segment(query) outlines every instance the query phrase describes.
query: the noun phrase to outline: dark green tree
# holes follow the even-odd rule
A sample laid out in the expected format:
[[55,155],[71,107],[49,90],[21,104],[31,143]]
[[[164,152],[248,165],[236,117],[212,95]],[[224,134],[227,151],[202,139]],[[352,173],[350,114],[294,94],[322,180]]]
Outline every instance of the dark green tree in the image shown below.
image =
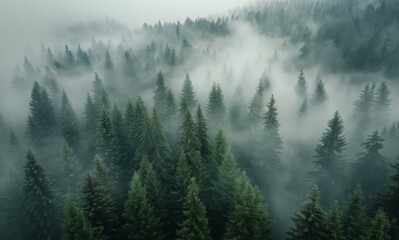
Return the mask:
[[252,185],[244,172],[239,176],[238,176],[235,182],[235,187],[234,202],[232,207],[228,214],[225,230],[225,234],[223,239],[235,239],[239,240],[250,239],[272,239],[271,232],[272,234],[272,229],[271,222],[267,213],[267,209],[263,202],[261,195],[258,189]]
[[264,116],[264,133],[262,151],[263,159],[259,162],[259,166],[262,166],[273,169],[280,168],[281,164],[280,155],[283,148],[282,144],[283,144],[279,134],[279,125],[277,108],[276,106],[274,96],[272,95],[268,104],[267,105],[267,110]]
[[345,150],[346,142],[343,134],[344,128],[343,121],[337,110],[334,114],[333,118],[328,121],[328,127],[323,134],[318,145],[315,148],[316,153],[314,162],[317,169],[315,172],[311,173],[318,186],[325,191],[321,194],[321,203],[328,205],[332,199],[338,199],[341,193],[340,188],[344,175],[344,169],[343,151]]
[[382,82],[379,87],[377,92],[376,101],[377,116],[385,116],[385,117],[389,116],[390,108],[390,106],[392,99],[390,99],[390,96],[391,92],[386,83],[387,82]]
[[352,167],[352,171],[353,183],[359,183],[365,194],[365,202],[367,206],[370,202],[375,195],[384,190],[384,188],[388,181],[388,171],[387,167],[386,158],[381,155],[380,151],[383,147],[383,141],[384,141],[377,131],[375,131],[370,135],[369,135],[367,140],[360,145],[364,148],[364,152],[360,154],[360,158],[358,160]]
[[194,240],[211,240],[210,233],[208,223],[208,219],[206,215],[206,210],[204,205],[199,197],[199,188],[196,183],[195,178],[191,178],[191,182],[187,189],[187,194],[184,201],[183,208],[183,220],[179,224],[176,235],[179,240],[187,239]]
[[63,231],[61,240],[93,240],[93,232],[90,225],[89,221],[85,217],[82,209],[72,200],[68,198],[65,204],[64,217],[62,229]]
[[319,202],[320,198],[320,192],[317,186],[311,187],[308,197],[308,199],[302,206],[299,213],[295,213],[294,217],[292,219],[294,223],[294,227],[292,227],[288,233],[289,237],[288,239],[297,240],[301,240],[312,239],[317,240],[328,239],[328,230],[326,218],[326,214],[321,207]]
[[180,103],[184,97],[185,100],[186,98],[187,104],[189,109],[192,110],[196,107],[197,104],[196,95],[192,85],[192,82],[190,78],[189,73],[186,73],[185,82],[184,80],[182,91],[180,97],[181,98]]
[[251,101],[249,108],[249,113],[247,123],[247,125],[251,128],[257,129],[257,127],[260,123],[262,118],[262,113],[264,109],[263,100],[264,102],[264,94],[265,90],[263,86],[262,82],[259,82],[257,89],[254,96]]
[[56,238],[57,228],[57,220],[54,195],[48,179],[43,168],[37,161],[33,153],[28,149],[26,156],[26,160],[24,168],[25,176],[25,183],[23,189],[23,195],[25,227],[26,238],[36,240],[51,239]]
[[307,83],[302,69],[301,68],[296,85],[296,90],[299,96],[304,97],[302,98],[306,97],[307,93]]
[[61,179],[63,183],[63,187],[62,188],[63,193],[73,193],[77,191],[78,185],[80,181],[81,173],[81,166],[79,162],[77,160],[72,148],[69,146],[67,142],[64,142],[63,146],[62,157],[62,162]]
[[210,123],[214,124],[221,123],[221,122],[224,118],[225,114],[225,108],[224,97],[221,90],[220,86],[218,83],[217,85],[214,83],[211,90],[209,94],[207,108],[207,116]]
[[243,91],[241,87],[237,87],[232,100],[231,107],[229,113],[229,118],[233,128],[239,131],[244,128],[245,120],[245,115],[246,111],[244,101]]
[[363,199],[363,195],[362,191],[358,185],[354,191],[349,198],[345,205],[344,210],[343,221],[345,234],[347,239],[352,239],[356,240],[359,239],[363,239],[367,233],[367,221],[368,221],[364,206]]
[[86,217],[90,223],[93,229],[94,239],[114,239],[117,229],[117,218],[116,211],[115,202],[108,189],[98,178],[88,174],[83,184],[83,206],[84,212]]
[[61,134],[69,146],[71,146],[76,153],[79,150],[80,142],[80,137],[79,123],[70,103],[65,91],[63,91],[61,100],[60,115],[60,122]]
[[128,237],[127,239],[136,240],[159,239],[163,239],[162,231],[161,233],[160,228],[160,220],[155,213],[153,204],[151,202],[148,198],[148,194],[142,182],[138,173],[135,173],[131,181],[130,185],[130,189],[125,203],[125,207],[123,215],[126,222],[123,228],[125,232]]
[[342,221],[342,212],[337,201],[335,201],[332,205],[327,213],[326,217],[328,233],[327,239],[336,240],[345,240],[346,238],[345,239],[344,227]]
[[367,235],[365,239],[370,240],[385,240],[390,239],[389,233],[390,227],[390,222],[386,214],[382,209],[380,209],[379,208],[371,222],[370,226],[367,231]]
[[328,99],[327,93],[325,87],[324,83],[321,79],[317,81],[316,86],[313,93],[312,98],[314,104],[317,105],[321,105],[325,103]]
[[153,99],[154,103],[154,107],[158,113],[159,115],[160,113],[161,118],[164,119],[168,113],[166,112],[167,108],[167,89],[165,85],[165,81],[161,71],[159,72],[157,76],[156,84],[156,88],[154,92],[154,96]]

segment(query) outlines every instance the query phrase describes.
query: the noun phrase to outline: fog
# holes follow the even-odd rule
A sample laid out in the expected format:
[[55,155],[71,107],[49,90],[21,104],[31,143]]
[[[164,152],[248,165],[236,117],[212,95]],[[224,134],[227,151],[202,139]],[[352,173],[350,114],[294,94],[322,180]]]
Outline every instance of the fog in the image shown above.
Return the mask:
[[[40,1],[2,0],[0,6],[0,114],[5,123],[0,149],[6,149],[8,136],[11,130],[22,140],[24,150],[31,148],[36,151],[59,195],[65,194],[57,166],[62,160],[60,143],[66,136],[48,137],[49,147],[42,154],[27,136],[29,125],[28,118],[34,110],[30,109],[32,87],[35,81],[48,92],[58,119],[61,97],[61,90],[65,91],[76,114],[82,140],[76,154],[81,162],[90,162],[77,176],[85,175],[94,166],[87,158],[106,151],[99,148],[99,133],[90,134],[88,129],[87,96],[93,97],[93,81],[97,72],[107,94],[110,108],[116,104],[124,115],[128,100],[136,101],[140,97],[150,113],[153,107],[159,112],[164,123],[166,135],[172,148],[172,157],[178,159],[181,115],[168,113],[163,116],[154,104],[157,76],[160,71],[163,75],[166,89],[173,93],[178,111],[182,111],[181,94],[186,75],[189,74],[197,100],[208,119],[208,133],[211,144],[218,130],[223,129],[230,150],[234,154],[240,169],[246,171],[253,184],[258,186],[263,196],[273,222],[273,237],[283,240],[293,223],[291,217],[300,208],[309,188],[317,182],[308,175],[321,167],[315,164],[315,147],[321,143],[329,121],[337,110],[342,118],[346,145],[343,151],[344,175],[335,186],[343,193],[336,195],[322,195],[331,191],[320,186],[322,207],[327,211],[333,201],[338,200],[342,206],[355,187],[354,164],[358,162],[365,145],[361,145],[375,129],[385,140],[383,149],[378,152],[383,157],[387,176],[393,173],[387,164],[395,162],[399,140],[399,93],[398,76],[399,31],[396,20],[380,20],[384,14],[394,19],[395,14],[384,13],[388,8],[378,0],[365,2],[325,1],[293,1],[189,0],[160,1],[156,0],[141,1],[133,0],[108,1],[102,0]],[[268,110],[267,105],[273,95],[276,102],[278,134],[282,141],[282,150],[277,150],[281,168],[255,167],[254,162],[270,154],[263,151],[268,140],[263,138],[265,115]],[[214,83],[220,85],[225,106],[224,118],[212,120],[209,110],[209,94]],[[260,118],[251,123],[249,107],[258,95],[260,83],[265,89],[260,95]],[[376,206],[371,199],[376,195],[364,189],[368,216],[373,216]],[[3,160],[0,172],[2,178],[9,180],[8,168],[18,166],[16,162]],[[302,70],[308,88],[302,95],[298,90],[298,78]],[[237,127],[231,114],[238,101],[242,124]],[[325,99],[319,102],[315,96],[319,82],[324,83]],[[361,107],[362,91],[367,88],[371,100]],[[78,56],[78,47],[82,50],[89,62],[88,67]],[[68,66],[66,45],[76,59]],[[106,68],[106,51],[114,64],[111,70]],[[384,103],[381,91],[385,83],[389,92]],[[0,158],[13,159],[13,155],[7,150]],[[379,194],[384,192],[389,181],[385,179]],[[236,88],[242,89],[242,98],[237,99]],[[25,56],[33,68],[27,71]],[[22,179],[22,171],[15,177]],[[390,209],[384,209],[391,218]],[[195,110],[187,108],[194,116]],[[53,56],[49,61],[49,49]],[[175,54],[170,64],[171,53]],[[305,101],[307,108],[302,110]],[[8,185],[0,187],[7,190]]]

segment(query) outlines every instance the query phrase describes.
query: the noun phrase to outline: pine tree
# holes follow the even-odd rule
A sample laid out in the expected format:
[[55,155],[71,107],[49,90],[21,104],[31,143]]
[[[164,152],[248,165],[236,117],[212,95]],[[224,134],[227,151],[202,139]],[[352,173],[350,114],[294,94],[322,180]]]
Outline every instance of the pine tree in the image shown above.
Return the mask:
[[174,124],[174,119],[177,113],[177,109],[176,100],[174,94],[171,92],[173,91],[168,90],[167,93],[166,106],[167,110],[166,112],[168,113],[166,118],[165,121],[166,126],[172,126],[173,122]]
[[78,66],[84,66],[86,69],[91,70],[92,66],[91,62],[87,53],[81,49],[80,45],[79,44],[78,49],[76,56],[77,57],[76,62]]
[[74,67],[75,63],[75,59],[73,53],[69,50],[68,45],[65,45],[64,59],[64,63],[68,69],[72,69]]
[[68,198],[65,204],[64,217],[62,230],[63,230],[62,236],[61,240],[93,240],[93,232],[91,228],[90,224],[87,219],[86,219],[82,210],[74,201]]
[[370,240],[383,240],[390,239],[389,232],[390,226],[390,222],[386,214],[382,209],[378,209],[377,213],[376,213],[374,218],[371,220],[371,224],[367,231],[367,235],[365,239]]
[[140,167],[138,171],[142,185],[145,189],[147,193],[148,199],[155,209],[155,211],[159,217],[164,210],[163,207],[164,207],[165,195],[164,189],[161,186],[161,184],[156,173],[153,168],[153,167],[151,163],[148,159],[148,157],[144,156],[140,164]]
[[143,157],[144,156],[152,156],[154,150],[153,148],[154,144],[153,133],[153,125],[152,123],[149,115],[146,108],[143,106],[141,110],[137,110],[140,108],[136,106],[136,123],[138,128],[136,138],[137,138],[137,142],[134,160],[135,164],[139,164]]
[[62,192],[66,193],[71,192],[75,192],[77,189],[80,178],[81,170],[81,166],[79,162],[77,160],[72,149],[68,144],[67,142],[64,142],[63,146],[62,157],[62,164],[61,177],[63,184]]
[[163,120],[165,118],[167,114],[166,109],[167,111],[167,89],[165,85],[165,81],[161,71],[159,72],[157,76],[156,87],[154,94],[153,101],[154,99],[154,107],[160,115]]
[[224,97],[223,95],[219,84],[217,85],[214,83],[208,97],[207,114],[208,119],[210,123],[214,124],[219,123],[224,119],[225,113],[225,108]]
[[197,137],[199,141],[199,146],[200,144],[199,150],[201,155],[202,161],[205,165],[209,165],[207,167],[210,167],[209,164],[212,152],[208,137],[208,132],[206,119],[204,118],[200,105],[198,105],[196,113],[196,123],[195,121],[197,128]]
[[128,237],[127,239],[141,240],[152,239],[163,239],[163,236],[160,230],[160,221],[155,213],[153,204],[149,201],[147,192],[141,181],[139,173],[135,173],[131,181],[130,185],[130,189],[127,198],[123,215],[126,222],[123,228]]
[[354,115],[355,120],[358,122],[358,128],[362,128],[356,130],[360,131],[365,128],[366,128],[370,122],[371,116],[371,112],[373,105],[374,97],[373,90],[369,88],[371,87],[369,83],[367,83],[364,88],[359,97],[355,102]]
[[97,133],[97,152],[104,158],[106,162],[111,168],[116,168],[117,170],[121,170],[117,167],[120,167],[121,159],[121,154],[120,143],[118,140],[111,118],[110,114],[107,109],[104,106],[99,116],[97,127],[98,128]]
[[79,149],[80,141],[80,135],[79,124],[76,116],[74,111],[73,110],[65,91],[63,91],[62,95],[60,113],[60,122],[61,134],[69,146],[71,146],[74,150],[76,153]]
[[366,205],[370,204],[371,198],[383,190],[385,185],[387,184],[388,176],[388,171],[387,167],[386,158],[381,155],[379,151],[383,148],[383,139],[379,136],[378,131],[374,131],[368,138],[365,142],[361,144],[364,149],[364,151],[360,156],[358,160],[353,166],[352,170],[353,182],[360,184],[365,194],[365,199]]
[[343,227],[342,218],[342,213],[337,201],[334,201],[334,202],[327,213],[326,217],[328,233],[327,239],[334,240],[345,240],[344,225]]
[[88,93],[87,98],[85,105],[85,131],[86,149],[87,159],[91,159],[94,157],[96,146],[97,121],[98,117],[98,112],[94,104],[90,95]]
[[275,100],[273,95],[272,95],[268,104],[267,105],[267,110],[264,117],[264,134],[262,150],[262,154],[264,159],[259,162],[259,165],[269,168],[280,168],[281,164],[280,155],[283,148],[282,143],[283,143],[279,135],[279,127],[280,125],[278,119],[277,107],[275,105]]
[[97,115],[100,113],[103,107],[103,106],[108,107],[108,97],[103,85],[102,81],[99,77],[97,73],[95,73],[95,78],[92,84],[92,92],[93,96],[92,100],[96,110]]
[[390,106],[392,99],[390,99],[390,96],[391,92],[388,87],[386,83],[387,82],[382,82],[379,87],[376,99],[377,116],[384,116],[386,119],[388,115],[389,117],[390,107]]
[[321,105],[325,103],[328,99],[328,97],[325,89],[324,82],[320,79],[316,84],[316,86],[312,98],[313,96],[313,103],[316,105]]
[[116,227],[117,219],[115,203],[106,186],[104,186],[98,178],[94,177],[90,174],[88,174],[84,182],[83,187],[83,199],[84,204],[83,206],[85,215],[88,220],[92,226],[94,235],[94,239],[113,239],[115,235],[116,231]]
[[296,90],[299,96],[304,97],[306,97],[307,93],[307,83],[302,69],[301,68],[300,72],[296,86]]
[[173,183],[173,179],[174,163],[171,156],[171,149],[167,140],[164,133],[164,128],[162,124],[161,120],[158,116],[154,108],[152,122],[153,148],[151,157],[151,161],[158,176],[163,186],[166,186],[166,190],[170,190]]
[[343,134],[344,128],[342,119],[337,110],[334,114],[333,118],[328,121],[328,127],[321,137],[320,142],[316,147],[316,154],[314,162],[317,168],[316,172],[313,172],[312,174],[316,182],[324,191],[321,197],[323,204],[328,204],[331,199],[337,199],[341,195],[339,190],[344,176],[343,167],[344,162],[343,159],[343,153],[346,145],[345,138]]
[[264,93],[265,91],[262,82],[259,82],[256,92],[254,96],[251,101],[249,108],[249,114],[248,118],[247,123],[250,128],[256,128],[259,124],[260,123],[262,118],[262,114],[264,107],[263,103],[264,97]]
[[314,186],[309,192],[308,199],[302,206],[299,213],[295,213],[294,217],[292,219],[294,223],[294,227],[292,227],[288,233],[289,237],[288,239],[297,240],[301,240],[312,239],[316,240],[318,239],[322,240],[327,239],[328,233],[326,218],[326,214],[321,207],[319,202],[320,198],[320,192],[317,186]]
[[183,208],[183,221],[179,223],[179,226],[177,230],[177,239],[180,240],[188,239],[193,240],[211,240],[207,217],[205,207],[199,198],[199,188],[196,183],[195,178],[191,178],[191,182],[187,189],[187,194],[184,201]]
[[29,138],[30,142],[36,151],[45,159],[47,159],[49,154],[44,147],[55,141],[51,138],[55,136],[57,129],[56,130],[57,122],[56,117],[53,106],[49,97],[46,90],[40,87],[40,86],[36,81],[33,86],[31,94],[30,109],[30,114],[28,118],[27,134]]
[[33,153],[28,149],[26,156],[26,160],[24,169],[25,173],[25,183],[23,189],[24,212],[26,237],[30,239],[36,240],[51,239],[56,238],[57,219],[55,209],[55,205],[53,190],[51,188],[43,167],[38,163]]
[[245,119],[244,115],[245,109],[243,91],[241,87],[237,87],[237,88],[234,94],[230,110],[229,115],[230,122],[236,131],[241,131],[244,127]]
[[349,198],[345,205],[343,219],[344,228],[345,234],[347,239],[353,239],[355,240],[364,238],[367,231],[367,218],[366,213],[364,207],[363,199],[363,195],[362,191],[358,185],[352,194]]
[[267,213],[267,209],[263,202],[263,200],[258,189],[251,185],[250,181],[243,172],[235,181],[235,193],[233,206],[228,215],[223,239],[235,239],[239,240],[250,239],[272,239],[271,233],[272,231],[271,222]]
[[105,57],[104,66],[107,71],[113,71],[114,67],[114,65],[112,61],[111,57],[108,50],[107,49]]
[[192,85],[192,82],[190,78],[189,73],[186,73],[185,81],[184,81],[182,90],[181,94],[181,98],[180,102],[181,102],[183,98],[187,101],[188,109],[193,110],[197,104],[196,95]]

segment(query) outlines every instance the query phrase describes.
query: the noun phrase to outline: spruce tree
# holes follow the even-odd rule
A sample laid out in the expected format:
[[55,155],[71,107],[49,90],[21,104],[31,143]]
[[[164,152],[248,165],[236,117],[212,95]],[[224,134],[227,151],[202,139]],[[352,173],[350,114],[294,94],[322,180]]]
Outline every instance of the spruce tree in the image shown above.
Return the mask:
[[355,102],[354,115],[353,113],[354,118],[357,122],[359,127],[355,130],[360,131],[367,127],[370,122],[371,117],[371,113],[373,105],[374,99],[373,91],[370,89],[370,85],[371,84],[367,83],[361,93],[359,97]]
[[347,239],[352,239],[356,240],[359,239],[363,239],[367,233],[367,221],[368,221],[365,210],[363,200],[363,195],[362,191],[358,185],[350,196],[348,200],[345,205],[344,210],[343,221],[345,234]]
[[223,95],[219,84],[214,83],[208,97],[207,114],[208,119],[211,124],[220,124],[223,119],[224,119],[225,113],[225,108],[224,97]]
[[321,196],[321,202],[328,205],[331,200],[336,199],[340,197],[340,187],[344,176],[343,167],[344,163],[343,154],[346,145],[345,138],[343,134],[344,128],[342,119],[337,110],[334,114],[333,118],[328,121],[328,127],[323,134],[318,145],[315,148],[316,153],[314,162],[316,166],[317,170],[311,174],[317,184],[324,191]]
[[390,106],[392,99],[390,99],[390,96],[391,92],[386,83],[387,82],[382,82],[379,87],[376,99],[376,103],[377,115],[379,116],[383,116],[388,117],[389,115],[390,110]]
[[328,99],[327,92],[326,92],[324,83],[320,78],[316,84],[316,86],[312,97],[313,99],[313,103],[316,105],[321,105],[325,103]]
[[352,172],[353,182],[360,184],[361,187],[365,194],[365,200],[367,206],[373,197],[374,196],[383,190],[388,180],[388,171],[387,167],[386,158],[380,154],[380,150],[384,147],[383,144],[383,139],[379,135],[378,131],[374,131],[371,135],[369,135],[367,140],[360,145],[364,148],[364,152],[360,154],[360,157],[357,162],[353,165]]
[[160,115],[163,120],[165,118],[167,114],[166,109],[167,111],[167,89],[165,85],[165,81],[161,71],[159,72],[157,76],[156,84],[156,88],[154,92],[154,96],[153,99],[154,103],[154,107]]
[[80,178],[81,170],[81,166],[79,162],[77,160],[72,148],[69,146],[67,142],[64,142],[63,146],[62,155],[62,162],[61,179],[63,183],[63,186],[62,190],[65,194],[66,193],[76,192]]
[[63,91],[62,95],[60,113],[60,122],[61,134],[69,146],[71,146],[76,153],[79,149],[80,141],[80,135],[79,124],[76,116],[74,111],[73,110],[65,91]]
[[191,178],[191,182],[187,189],[187,194],[184,201],[183,208],[183,221],[179,223],[177,231],[177,239],[180,240],[190,239],[191,240],[211,240],[207,217],[205,207],[199,198],[199,188],[196,183],[195,178]]
[[296,86],[296,90],[298,95],[304,98],[307,94],[307,84],[302,68],[298,77],[298,78]]
[[243,91],[241,87],[239,85],[236,90],[234,94],[229,113],[229,116],[230,122],[236,131],[239,131],[243,129],[245,122],[245,109]]
[[347,239],[345,237],[344,228],[342,220],[342,212],[337,201],[334,201],[334,202],[327,213],[326,218],[328,233],[327,239],[334,240],[343,240]]
[[267,209],[263,202],[263,200],[258,189],[251,185],[250,181],[247,177],[244,172],[239,176],[238,176],[235,182],[235,189],[234,202],[232,207],[228,214],[225,230],[225,234],[223,239],[234,239],[241,240],[248,239],[272,239],[271,233],[272,231],[271,222],[267,213]]
[[115,203],[106,186],[105,187],[98,178],[88,174],[84,182],[83,187],[83,206],[84,212],[86,217],[90,223],[93,229],[93,233],[94,239],[114,239],[116,232],[117,224],[117,219]]
[[104,87],[102,81],[99,77],[97,73],[95,73],[95,78],[93,82],[92,83],[93,104],[94,104],[96,111],[96,112],[98,115],[103,107],[103,106],[108,107],[109,102],[108,101],[108,97]]
[[155,213],[153,204],[151,202],[148,198],[148,194],[140,179],[140,175],[136,172],[133,176],[130,185],[130,189],[125,203],[125,207],[123,215],[125,220],[125,224],[123,227],[124,231],[127,235],[127,239],[132,240],[163,239],[162,231],[161,233],[160,228],[160,221]]
[[63,230],[62,236],[61,240],[93,240],[93,232],[89,222],[84,215],[83,211],[72,199],[68,198],[65,204],[64,217],[62,230]]
[[259,162],[259,166],[266,167],[272,169],[280,168],[281,164],[280,155],[283,148],[282,143],[283,143],[279,135],[279,126],[280,126],[277,116],[278,118],[277,108],[275,104],[275,100],[273,95],[272,95],[268,104],[267,105],[267,110],[264,117],[264,133],[262,151],[263,159]]
[[385,240],[390,239],[389,233],[390,227],[390,222],[386,214],[382,209],[380,209],[379,208],[371,222],[370,226],[367,231],[367,235],[365,239],[370,240]]
[[257,129],[257,127],[261,121],[262,117],[262,113],[264,108],[263,102],[264,98],[264,88],[262,82],[259,82],[257,89],[254,96],[251,101],[249,108],[249,113],[247,123],[247,125],[251,128]]
[[26,160],[24,168],[25,176],[25,183],[23,189],[23,201],[25,225],[25,230],[26,238],[36,240],[51,239],[56,238],[57,222],[55,207],[55,201],[53,192],[46,175],[44,169],[37,161],[33,153],[28,149],[26,156]]
[[113,71],[114,67],[114,65],[112,61],[111,57],[108,50],[107,49],[105,57],[104,66],[107,71]]
[[204,162],[204,167],[208,169],[209,171],[209,168],[213,168],[212,163],[211,156],[212,152],[208,137],[208,131],[206,119],[204,118],[200,105],[198,105],[197,109],[195,122],[197,127],[196,129],[197,131],[197,137],[199,141],[199,150],[201,157],[203,164]]
[[182,91],[180,97],[181,98],[180,101],[181,102],[183,98],[187,101],[188,108],[191,110],[193,110],[197,104],[196,95],[196,94],[193,88],[191,79],[190,78],[189,73],[186,73],[186,76],[183,85]]
[[299,213],[295,213],[293,219],[294,225],[288,233],[289,237],[288,239],[297,240],[305,240],[309,239],[320,240],[328,239],[328,233],[326,217],[325,213],[321,207],[319,202],[320,198],[320,192],[317,186],[311,187],[308,197],[308,199],[302,206]]

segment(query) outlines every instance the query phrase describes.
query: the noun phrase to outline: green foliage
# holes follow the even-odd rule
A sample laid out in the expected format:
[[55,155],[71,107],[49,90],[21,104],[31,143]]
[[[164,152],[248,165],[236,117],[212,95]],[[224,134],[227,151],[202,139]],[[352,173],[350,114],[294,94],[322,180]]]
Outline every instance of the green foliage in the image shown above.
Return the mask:
[[95,177],[90,174],[88,174],[84,181],[82,193],[83,193],[83,207],[85,215],[88,220],[92,226],[94,235],[94,239],[113,239],[116,233],[117,227],[117,218],[116,211],[115,202],[111,195],[109,190],[101,181],[98,177]]
[[76,116],[74,111],[73,110],[65,91],[63,91],[62,95],[60,111],[60,122],[61,134],[67,143],[67,144],[73,148],[75,152],[79,150],[80,139],[80,135],[79,124]]
[[345,240],[344,225],[343,227],[342,216],[343,214],[341,210],[337,201],[335,201],[330,208],[326,215],[327,228],[328,234],[327,239],[336,240]]
[[263,202],[259,190],[251,184],[245,173],[243,173],[235,179],[235,186],[234,203],[232,208],[229,212],[226,224],[226,231],[223,239],[263,239],[272,239],[271,233],[272,231],[271,222],[267,213],[267,209]]
[[319,79],[316,84],[316,86],[313,93],[312,97],[313,99],[313,103],[316,105],[321,105],[325,103],[328,99],[327,92],[326,93],[324,82],[320,79]]
[[217,85],[214,83],[208,97],[207,111],[207,115],[208,119],[210,122],[215,123],[219,122],[223,120],[225,116],[225,108],[224,97],[221,90],[220,86],[218,83]]
[[307,93],[307,84],[302,68],[298,77],[298,78],[296,86],[296,90],[299,96],[304,97],[306,97]]
[[375,217],[371,220],[371,224],[369,228],[368,227],[367,235],[365,239],[370,240],[383,240],[390,239],[389,235],[390,223],[390,222],[385,212],[381,209],[379,209],[375,215]]
[[196,94],[193,88],[191,79],[190,78],[189,73],[187,73],[185,79],[180,97],[181,98],[180,102],[182,102],[184,98],[185,99],[187,103],[188,107],[188,109],[193,110],[196,106],[197,105]]
[[148,194],[145,187],[144,187],[139,174],[135,173],[131,181],[130,185],[130,189],[125,203],[125,207],[123,215],[126,222],[123,228],[129,239],[136,240],[159,239],[163,239],[163,236],[160,230],[160,224],[159,219],[156,215],[154,210],[154,206],[148,198]]
[[55,235],[57,230],[57,219],[55,207],[55,201],[53,192],[43,168],[37,161],[33,153],[28,149],[26,156],[26,160],[24,168],[25,176],[25,183],[23,189],[23,201],[25,224],[25,233],[27,238],[34,240],[52,239]]
[[205,207],[199,198],[199,188],[196,183],[195,178],[191,178],[191,182],[187,189],[187,194],[184,201],[183,208],[183,221],[179,223],[179,226],[177,232],[177,239],[182,240],[186,239],[195,240],[211,240],[207,217]]
[[163,120],[165,118],[167,114],[166,109],[167,111],[167,89],[165,85],[165,81],[161,71],[157,74],[156,88],[154,92],[154,96],[153,99],[154,103],[154,107],[160,115]]
[[326,214],[320,206],[319,200],[320,198],[320,192],[317,186],[311,188],[308,196],[308,200],[303,204],[299,212],[300,213],[295,213],[292,219],[294,223],[294,227],[292,227],[288,233],[290,239],[294,240],[319,239],[329,239],[328,236],[329,233],[326,218]]
[[352,194],[349,198],[345,205],[344,210],[343,221],[345,234],[348,239],[363,239],[367,233],[367,221],[368,221],[365,210],[363,200],[363,195],[362,191],[358,185]]
[[343,121],[337,110],[334,114],[333,118],[328,121],[328,127],[323,134],[318,145],[315,147],[316,154],[314,162],[317,168],[317,171],[313,173],[317,184],[323,189],[324,193],[321,198],[323,203],[327,203],[333,199],[337,199],[340,195],[339,187],[342,182],[344,176],[343,167],[344,162],[343,159],[343,151],[345,150],[346,142],[343,133],[344,130]]
[[63,230],[62,236],[61,240],[89,240],[93,239],[93,232],[90,225],[89,221],[85,217],[82,209],[72,200],[68,198],[65,204],[64,217],[62,230]]

